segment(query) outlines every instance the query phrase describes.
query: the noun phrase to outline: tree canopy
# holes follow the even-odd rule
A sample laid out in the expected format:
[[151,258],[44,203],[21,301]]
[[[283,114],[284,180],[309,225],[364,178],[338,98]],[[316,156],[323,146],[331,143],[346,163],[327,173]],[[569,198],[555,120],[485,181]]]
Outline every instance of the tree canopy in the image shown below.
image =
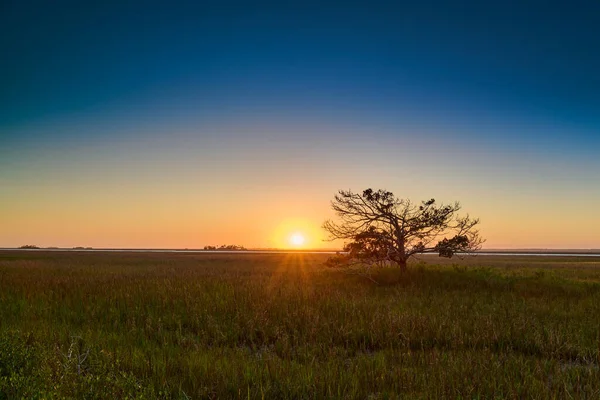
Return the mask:
[[457,202],[449,205],[439,204],[433,199],[414,204],[410,200],[397,198],[391,191],[367,189],[360,193],[340,190],[331,203],[332,208],[338,218],[338,221],[326,220],[322,227],[328,232],[330,240],[341,239],[347,241],[344,246],[344,254],[332,259],[329,264],[339,266],[362,265],[367,266],[389,264],[396,265],[405,271],[408,259],[417,254],[428,253],[436,253],[440,256],[451,258],[457,253],[468,254],[480,249],[483,242],[476,227],[479,223],[479,219],[459,215],[462,206]]
[[247,250],[244,246],[238,245],[222,245],[218,246],[206,245],[208,246],[204,246],[203,250],[212,251],[217,251],[215,250],[224,251],[243,251]]

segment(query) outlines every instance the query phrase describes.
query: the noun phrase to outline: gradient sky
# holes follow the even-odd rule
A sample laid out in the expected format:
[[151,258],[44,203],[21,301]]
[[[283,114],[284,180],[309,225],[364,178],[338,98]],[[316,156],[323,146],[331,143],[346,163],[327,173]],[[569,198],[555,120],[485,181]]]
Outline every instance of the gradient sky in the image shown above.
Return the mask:
[[384,188],[414,200],[461,201],[465,211],[480,218],[486,248],[600,248],[600,1],[512,1],[318,2],[180,2],[130,1],[110,2],[8,0],[0,6],[0,245],[195,248],[210,244],[240,244],[250,247],[285,247],[292,232],[305,233],[308,247],[329,247],[319,226],[332,215],[328,203],[338,189]]

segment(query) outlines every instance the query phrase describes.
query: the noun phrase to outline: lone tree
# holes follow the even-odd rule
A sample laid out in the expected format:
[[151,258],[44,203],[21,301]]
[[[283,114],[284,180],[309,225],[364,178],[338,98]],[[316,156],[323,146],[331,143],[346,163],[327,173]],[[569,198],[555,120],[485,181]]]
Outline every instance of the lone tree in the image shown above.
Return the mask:
[[367,266],[391,264],[396,265],[402,270],[406,270],[408,259],[415,254],[428,253],[436,253],[440,256],[450,258],[456,253],[471,253],[480,249],[483,242],[476,227],[479,223],[479,219],[472,219],[467,215],[462,217],[457,214],[461,207],[458,201],[451,205],[437,204],[434,199],[414,204],[410,200],[396,198],[390,191],[366,189],[362,194],[341,190],[335,196],[331,206],[339,218],[339,222],[328,220],[322,226],[328,232],[331,240],[342,239],[351,241],[344,245],[344,254],[330,260],[331,266],[345,266],[358,265]]

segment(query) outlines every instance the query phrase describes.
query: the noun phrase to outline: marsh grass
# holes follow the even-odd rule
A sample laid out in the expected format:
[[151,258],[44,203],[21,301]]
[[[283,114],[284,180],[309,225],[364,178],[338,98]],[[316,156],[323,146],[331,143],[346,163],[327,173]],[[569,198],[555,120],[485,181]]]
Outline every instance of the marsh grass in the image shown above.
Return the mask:
[[325,255],[279,254],[265,255],[0,252],[0,398],[441,398],[596,398],[600,396],[600,259],[509,257],[494,256],[447,262],[431,257],[412,265],[406,275],[390,269],[374,274],[379,286],[363,278],[324,268]]

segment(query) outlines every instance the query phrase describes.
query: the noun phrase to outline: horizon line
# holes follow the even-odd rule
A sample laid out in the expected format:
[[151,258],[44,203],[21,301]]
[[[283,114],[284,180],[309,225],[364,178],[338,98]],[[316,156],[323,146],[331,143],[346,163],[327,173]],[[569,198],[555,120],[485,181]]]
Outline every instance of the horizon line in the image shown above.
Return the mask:
[[[92,250],[100,251],[104,250],[109,251],[175,251],[211,252],[216,253],[254,251],[274,251],[297,252],[343,252],[342,248],[292,248],[260,247],[246,248],[237,250],[233,249],[219,249],[209,250],[202,248],[184,248],[150,247],[95,247],[87,246],[61,247],[53,246],[37,247],[0,247],[0,250],[77,250],[81,251]],[[501,252],[526,252],[541,251],[558,252],[563,251],[572,252],[576,251],[591,252],[600,252],[600,248],[574,248],[552,247],[508,247],[506,248],[483,248],[472,253]],[[422,253],[425,254],[436,254],[434,253]]]

